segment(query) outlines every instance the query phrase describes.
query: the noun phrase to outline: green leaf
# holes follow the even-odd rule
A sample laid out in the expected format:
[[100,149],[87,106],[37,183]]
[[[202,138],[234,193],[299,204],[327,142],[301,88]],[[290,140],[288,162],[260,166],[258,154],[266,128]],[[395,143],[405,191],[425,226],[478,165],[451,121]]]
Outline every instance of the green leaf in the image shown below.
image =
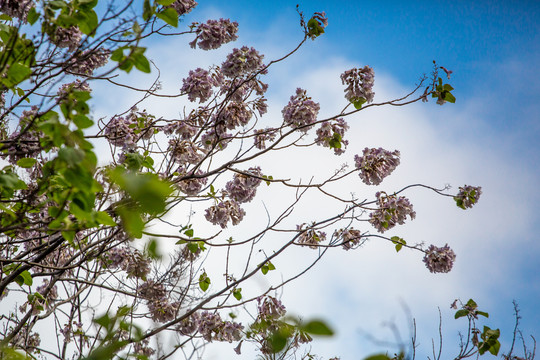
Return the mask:
[[32,359],[32,357],[26,355],[12,348],[4,347],[0,347],[0,358],[7,360],[23,360]]
[[85,154],[83,150],[78,149],[71,147],[62,147],[58,152],[58,159],[64,162],[69,166],[67,167],[74,167],[79,164],[84,160],[85,156]]
[[209,277],[207,275],[205,271],[204,273],[200,275],[199,280],[199,286],[203,292],[207,291],[211,282]]
[[319,22],[314,18],[312,18],[308,21],[307,25],[308,31],[308,36],[309,36],[313,39],[316,37],[320,36],[324,32],[324,28],[320,26]]
[[361,109],[363,104],[366,103],[366,99],[362,98],[360,98],[360,99],[352,101],[351,102],[357,110]]
[[174,27],[178,27],[178,13],[172,8],[165,8],[160,12],[156,14],[156,16],[164,21],[168,24]]
[[457,319],[461,317],[467,316],[470,313],[467,310],[463,309],[459,310],[455,313],[455,319]]
[[145,73],[149,73],[151,72],[150,63],[146,57],[141,53],[133,53],[132,56],[134,66],[139,70]]
[[117,167],[109,173],[111,180],[118,185],[129,194],[134,201],[138,204],[143,212],[151,214],[161,214],[165,209],[167,197],[172,193],[173,189],[169,183],[160,179],[158,175],[149,173],[140,174],[126,171],[121,167]]
[[394,236],[390,239],[396,244],[395,246],[396,252],[398,252],[402,249],[403,245],[406,245],[406,241],[403,239],[397,236]]
[[12,85],[11,86],[18,84],[26,79],[32,74],[32,70],[27,66],[19,63],[12,63],[7,71],[7,76]]
[[73,241],[75,237],[76,232],[72,230],[68,231],[62,231],[61,233],[63,238],[69,242],[69,243],[73,243]]
[[150,0],[144,0],[143,7],[143,19],[144,21],[148,21],[151,18],[155,11],[155,7],[150,4]]
[[15,280],[21,287],[23,284],[26,285],[30,286],[33,284],[33,280],[31,275],[29,271],[26,270],[22,272],[15,278]]
[[52,0],[54,1],[50,1],[46,4],[49,6],[54,10],[62,9],[63,8],[67,8],[68,6],[64,1],[56,0]]
[[39,19],[40,15],[37,11],[35,7],[32,7],[29,11],[27,15],[27,20],[30,25],[32,25]]
[[199,246],[197,242],[189,242],[187,245],[187,246],[190,251],[190,252],[195,253],[199,250]]
[[99,22],[96,12],[93,10],[89,10],[85,11],[78,11],[75,15],[76,23],[80,30],[86,35],[90,35],[94,33],[98,26]]
[[94,123],[91,119],[84,115],[79,115],[81,114],[73,116],[73,120],[74,124],[80,129],[85,129],[90,127],[94,125]]
[[283,350],[287,344],[288,337],[286,333],[285,333],[279,329],[280,330],[276,331],[269,336],[267,340],[270,348],[273,353],[277,353]]
[[163,6],[168,6],[174,3],[177,0],[156,0],[156,3]]
[[129,234],[135,238],[141,238],[143,234],[142,233],[145,225],[140,213],[138,211],[122,206],[116,208],[116,210],[119,214],[121,218],[123,227]]
[[30,158],[23,158],[19,160],[18,159],[17,164],[18,166],[24,168],[31,168],[37,161],[36,159]]
[[500,343],[498,339],[500,335],[500,330],[498,329],[493,330],[486,326],[484,326],[483,331],[481,337],[483,341],[478,344],[478,351],[481,356],[488,350],[492,355],[497,355],[500,349]]
[[108,226],[116,226],[117,224],[113,219],[107,212],[103,211],[94,212],[96,221],[100,224]]
[[365,358],[363,359],[366,360],[391,360],[393,359],[389,357],[385,354],[375,354],[377,355],[372,355]]
[[107,329],[111,323],[111,320],[108,314],[109,313],[107,313],[102,316],[94,319],[93,322]]
[[188,229],[185,231],[184,232],[185,235],[191,238],[191,236],[192,238],[194,234],[194,230],[190,228],[191,229]]
[[136,20],[133,24],[132,28],[133,30],[136,34],[140,34],[142,31],[142,30],[140,26]]
[[275,270],[275,266],[269,261],[268,262],[264,264],[261,268],[262,273],[265,275],[270,271],[273,270]]
[[320,320],[314,320],[310,321],[301,327],[302,330],[310,334],[324,336],[332,336],[334,333],[328,326],[326,323]]
[[477,313],[476,311],[477,315],[481,315],[487,318],[489,318],[489,314],[487,312],[477,311]]
[[155,259],[159,259],[162,257],[158,250],[158,243],[156,239],[151,239],[146,248],[146,252],[150,258]]
[[443,97],[444,99],[445,100],[451,103],[455,103],[456,99],[450,92],[445,92]]
[[116,49],[111,53],[111,57],[110,57],[112,61],[117,61],[117,62],[121,61],[124,57],[123,50],[124,52],[125,47],[121,47]]
[[235,288],[233,291],[233,295],[239,302],[242,299],[241,288]]
[[131,307],[123,305],[125,306],[119,306],[116,315],[117,319],[119,317],[123,317],[128,316],[131,312]]

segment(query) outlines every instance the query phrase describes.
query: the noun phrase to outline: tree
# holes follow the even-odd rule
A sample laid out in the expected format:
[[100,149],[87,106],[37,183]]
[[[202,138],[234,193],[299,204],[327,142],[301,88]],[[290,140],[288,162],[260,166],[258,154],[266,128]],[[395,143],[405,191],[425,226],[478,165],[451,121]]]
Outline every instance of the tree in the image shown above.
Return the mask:
[[[282,118],[277,126],[262,126],[267,107],[265,78],[276,64],[292,56],[305,43],[323,35],[328,20],[322,11],[307,19],[299,9],[300,28],[304,35],[299,44],[280,58],[267,62],[256,49],[246,46],[235,48],[218,67],[192,69],[184,78],[177,94],[165,94],[160,90],[158,65],[145,56],[146,49],[156,37],[192,36],[191,47],[209,51],[237,39],[238,24],[226,18],[183,26],[180,20],[198,4],[191,0],[119,1],[76,0],[41,1],[0,1],[1,17],[2,155],[5,165],[0,173],[0,254],[0,299],[20,304],[2,315],[1,350],[5,358],[41,355],[46,357],[102,359],[115,357],[175,358],[180,351],[188,358],[212,341],[233,342],[238,354],[244,341],[256,344],[263,358],[282,358],[316,336],[333,334],[324,321],[290,318],[275,292],[311,268],[327,252],[339,248],[352,251],[370,238],[390,242],[399,253],[403,248],[422,252],[427,269],[434,273],[451,271],[455,255],[449,246],[410,244],[400,237],[383,235],[389,229],[413,219],[416,215],[405,191],[416,186],[453,199],[459,208],[471,208],[481,196],[481,187],[461,186],[457,194],[425,185],[409,185],[395,192],[377,192],[374,199],[364,200],[335,191],[334,186],[347,177],[356,176],[366,185],[379,185],[400,163],[400,151],[368,147],[354,157],[352,168],[341,167],[321,181],[301,182],[284,174],[265,174],[261,161],[297,147],[324,147],[339,157],[348,147],[346,118],[374,106],[402,106],[432,98],[440,105],[456,102],[447,80],[452,72],[434,63],[431,75],[422,77],[412,91],[400,98],[379,103],[374,102],[374,70],[367,66],[347,70],[340,76],[346,94],[341,113],[321,119],[319,104],[300,87],[283,107]],[[90,109],[92,84],[99,81],[140,93],[140,102],[105,119],[93,120]],[[275,260],[296,246],[318,254],[311,265],[261,291],[250,287],[250,280],[259,274],[270,276]],[[455,314],[469,319],[468,339],[460,358],[486,352],[498,353],[498,332],[487,327],[480,334],[474,325],[478,315],[484,315],[471,299]],[[235,226],[259,220],[249,218],[253,201],[261,185],[276,193],[291,188],[296,196],[277,213],[270,213],[248,234],[235,232]],[[293,208],[314,191],[335,202],[332,215],[294,222]],[[179,119],[169,119],[136,107],[146,99],[184,97],[190,102]],[[158,73],[151,88],[136,88],[118,81],[117,74]],[[59,335],[57,344],[40,342],[40,326],[55,330]],[[266,239],[283,233],[287,240],[276,244]],[[177,213],[190,214],[188,223],[172,219]],[[374,229],[368,232],[357,229],[360,222],[368,222]],[[96,147],[105,142],[110,150],[110,156]],[[174,338],[176,346],[167,346],[165,336]],[[213,261],[223,266],[217,272]]]

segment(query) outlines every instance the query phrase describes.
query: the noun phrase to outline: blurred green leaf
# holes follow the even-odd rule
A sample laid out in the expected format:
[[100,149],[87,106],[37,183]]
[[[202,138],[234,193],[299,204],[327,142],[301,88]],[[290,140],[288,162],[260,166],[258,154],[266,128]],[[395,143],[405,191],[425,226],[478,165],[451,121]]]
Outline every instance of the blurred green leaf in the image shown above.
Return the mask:
[[151,259],[159,259],[162,257],[158,250],[158,241],[155,239],[151,239],[147,245],[146,248],[146,252]]
[[31,168],[37,161],[36,159],[30,158],[22,158],[17,161],[17,165],[20,167],[25,168]]
[[391,360],[393,359],[389,357],[385,354],[375,354],[377,355],[372,355],[365,358],[363,359],[366,360]]
[[156,3],[163,6],[168,6],[174,3],[177,0],[156,0]]
[[32,25],[39,19],[40,15],[37,11],[35,7],[32,7],[29,11],[27,15],[27,22],[31,25]]
[[143,20],[146,21],[150,20],[155,11],[155,7],[151,5],[150,0],[144,0],[143,7]]
[[302,330],[310,334],[324,336],[330,336],[334,335],[334,332],[330,329],[326,323],[320,320],[312,320],[307,323],[301,327],[301,331]]
[[107,212],[102,211],[98,211],[94,213],[96,221],[100,224],[108,226],[116,226],[117,224],[113,219]]
[[34,359],[30,356],[28,356],[12,348],[4,347],[0,347],[0,358],[6,360],[25,360]]

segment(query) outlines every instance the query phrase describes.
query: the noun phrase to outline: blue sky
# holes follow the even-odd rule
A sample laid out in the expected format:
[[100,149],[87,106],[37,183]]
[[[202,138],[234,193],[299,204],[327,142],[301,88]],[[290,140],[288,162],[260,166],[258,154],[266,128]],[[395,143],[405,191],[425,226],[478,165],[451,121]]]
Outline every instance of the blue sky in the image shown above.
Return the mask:
[[[390,334],[380,323],[395,322],[407,338],[407,318],[401,304],[406,304],[417,321],[420,346],[418,360],[431,351],[431,337],[437,337],[438,306],[442,312],[446,351],[453,355],[457,349],[457,325],[448,306],[457,297],[465,301],[472,297],[493,316],[485,324],[503,331],[503,350],[507,350],[513,327],[512,300],[516,298],[521,308],[523,334],[540,337],[540,248],[536,234],[540,232],[540,217],[537,210],[540,169],[540,107],[537,97],[540,92],[537,70],[540,65],[540,3],[532,1],[476,2],[408,1],[297,1],[307,18],[315,11],[326,11],[330,22],[325,34],[283,63],[276,65],[268,74],[270,111],[262,122],[276,118],[296,88],[302,85],[321,106],[321,114],[331,114],[345,105],[339,74],[348,68],[369,65],[375,69],[375,102],[391,99],[411,90],[422,74],[431,72],[432,59],[454,71],[451,81],[457,101],[455,105],[416,104],[408,108],[372,109],[349,118],[349,152],[338,159],[324,155],[317,159],[301,158],[301,165],[287,156],[268,163],[263,170],[293,177],[324,176],[326,163],[335,166],[352,158],[366,146],[402,150],[402,164],[384,184],[384,190],[393,191],[414,181],[436,186],[452,183],[454,189],[464,184],[482,185],[484,192],[477,207],[465,212],[431,193],[415,191],[407,194],[417,209],[418,219],[396,230],[396,235],[441,246],[448,242],[458,253],[455,270],[448,274],[433,275],[427,271],[416,253],[396,253],[387,244],[369,243],[354,252],[333,252],[315,270],[284,289],[283,298],[290,311],[299,315],[324,317],[335,327],[338,336],[313,344],[314,352],[327,357],[340,355],[342,360],[359,358],[381,348],[363,336],[366,331],[383,338]],[[239,40],[213,53],[187,49],[188,38],[149,45],[148,54],[165,70],[164,89],[178,89],[180,79],[186,76],[189,69],[212,63],[220,64],[231,49],[243,45],[253,46],[266,55],[268,60],[282,55],[302,38],[295,9],[296,1],[231,1],[203,1],[186,19],[186,23],[220,17],[230,18],[240,23]],[[164,115],[178,113],[177,105],[167,107],[160,103],[147,103],[146,107]],[[223,356],[226,352],[209,349],[207,358],[252,358],[252,354]],[[372,196],[376,190],[367,189],[357,180],[351,187]],[[260,198],[268,207],[272,207],[272,193],[261,191]],[[307,211],[298,215],[298,224],[318,214]],[[291,259],[279,263],[278,269],[288,272]],[[307,209],[318,207],[308,202]]]

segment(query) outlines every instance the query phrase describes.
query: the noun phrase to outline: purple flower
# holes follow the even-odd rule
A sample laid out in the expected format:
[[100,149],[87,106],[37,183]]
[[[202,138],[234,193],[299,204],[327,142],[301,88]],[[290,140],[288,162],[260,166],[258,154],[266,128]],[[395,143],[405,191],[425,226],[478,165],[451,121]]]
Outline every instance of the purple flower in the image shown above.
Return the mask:
[[429,246],[423,259],[426,266],[432,273],[446,273],[451,271],[456,256],[453,250],[449,248],[448,243],[443,247],[437,247],[433,245]]
[[360,105],[365,102],[369,103],[373,101],[374,93],[372,89],[374,84],[374,72],[372,68],[366,65],[363,69],[355,68],[345,71],[341,76],[342,83],[348,87],[345,90],[345,98],[354,104],[360,101]]
[[168,124],[163,127],[163,131],[166,135],[170,135],[175,134],[179,135],[182,140],[188,140],[197,134],[198,130],[191,120],[192,119],[182,120],[174,121]]
[[376,194],[379,208],[371,213],[369,221],[378,231],[382,233],[398,224],[404,224],[405,221],[408,215],[411,220],[415,218],[416,214],[413,210],[413,206],[406,197],[393,195],[389,196],[385,194],[383,196],[379,191]]
[[191,173],[190,175],[184,174],[184,167],[181,167],[176,171],[181,174],[180,177],[186,177],[188,178],[177,182],[177,186],[181,191],[190,196],[196,196],[207,183],[207,177],[199,177],[199,175],[205,174],[199,169],[196,173],[197,177],[189,177],[194,175]]
[[120,268],[125,269],[128,261],[128,258],[131,253],[128,247],[114,247],[103,254],[102,261],[105,267],[111,269],[115,269]]
[[225,188],[230,198],[234,200],[239,203],[249,202],[255,197],[257,188],[260,184],[262,180],[259,178],[263,176],[262,175],[260,167],[250,167],[245,173],[247,174],[240,174],[236,173],[233,179],[227,183]]
[[228,55],[225,62],[221,66],[222,73],[226,76],[232,78],[251,73],[262,69],[263,65],[262,61],[264,56],[259,54],[253,47],[249,48],[246,46],[239,48],[234,48],[231,54]]
[[151,301],[147,303],[151,316],[152,320],[158,322],[166,322],[174,319],[177,313],[180,306],[179,302],[171,303],[165,298],[160,299]]
[[224,133],[226,129],[233,130],[238,127],[247,125],[252,116],[252,113],[244,102],[231,102],[215,116],[214,119],[216,126],[216,131],[219,133]]
[[128,115],[123,117],[121,116],[113,117],[106,126],[105,129],[104,134],[111,145],[120,146],[126,149],[134,148],[138,139],[137,135],[135,133],[135,120],[133,114]]
[[246,213],[239,205],[236,201],[232,200],[225,200],[227,201],[222,201],[216,205],[206,209],[205,218],[210,222],[215,225],[219,225],[223,228],[226,228],[230,219],[233,225],[237,225],[242,220]]
[[221,341],[226,341],[230,343],[234,341],[239,341],[242,337],[242,331],[244,327],[239,323],[231,322],[226,320],[221,327],[216,337],[216,340]]
[[379,185],[386,176],[390,175],[399,164],[400,162],[399,155],[400,157],[400,153],[397,149],[393,152],[388,151],[381,148],[365,148],[363,151],[363,156],[355,155],[355,160],[356,168],[360,170],[359,176],[366,185]]
[[317,249],[319,243],[326,240],[326,233],[321,231],[317,231],[313,229],[308,229],[304,230],[303,228],[304,224],[300,225],[297,225],[297,231],[301,233],[298,239],[298,243],[302,245],[306,245],[313,249]]
[[296,95],[291,96],[289,103],[283,108],[282,113],[285,124],[289,125],[295,128],[302,128],[299,130],[306,132],[313,126],[308,126],[315,122],[320,108],[319,104],[311,100],[311,98],[306,96],[306,91],[300,88],[297,88]]
[[149,340],[147,339],[143,339],[142,341],[134,343],[133,345],[133,349],[134,353],[138,355],[142,355],[148,358],[156,352],[154,349],[149,346]]
[[77,49],[82,39],[82,33],[78,27],[74,26],[70,26],[69,28],[64,28],[59,26],[55,29],[53,38],[51,40],[54,44],[61,48],[67,48],[71,52]]
[[211,98],[212,94],[213,94],[212,87],[217,86],[221,83],[221,78],[214,76],[208,71],[201,68],[198,68],[190,71],[188,77],[183,80],[183,85],[180,91],[187,93],[189,100],[193,102],[198,98],[200,102],[204,102]]
[[194,9],[198,4],[196,1],[192,0],[178,0],[169,6],[169,7],[174,9],[178,14],[180,16],[188,13]]
[[221,19],[217,20],[209,20],[205,23],[198,25],[196,31],[196,37],[190,44],[191,48],[195,48],[197,44],[199,48],[205,50],[217,49],[224,44],[235,40],[239,37],[236,34],[238,30],[238,22],[232,22],[228,19]]
[[343,118],[339,118],[333,121],[329,121],[322,123],[320,127],[316,131],[317,138],[314,140],[317,145],[326,147],[333,148],[336,155],[340,155],[344,153],[345,149],[348,144],[348,140],[343,140],[344,133],[349,127],[345,120]]
[[199,153],[200,149],[192,142],[187,140],[171,139],[169,141],[169,150],[171,154],[173,161],[181,165],[190,164],[198,164],[201,160],[203,155]]
[[126,263],[124,263],[125,268],[124,269],[129,277],[136,277],[145,280],[151,269],[150,267],[151,261],[144,256],[139,251],[135,250],[128,258]]
[[58,299],[58,290],[56,285],[53,285],[48,292],[46,296],[45,293],[46,291],[49,286],[49,282],[48,280],[44,280],[43,284],[36,288],[36,292],[40,293],[42,295],[46,298],[46,302],[47,308],[51,308],[51,302],[52,302]]
[[95,69],[99,68],[105,65],[108,61],[110,51],[102,48],[92,49],[86,50],[81,53],[76,53],[70,62],[67,68],[68,71],[76,75],[92,75]]
[[201,314],[200,318],[198,331],[203,337],[207,341],[211,342],[216,336],[219,331],[219,327],[222,325],[223,321],[218,313],[212,313],[204,310]]
[[225,149],[230,141],[232,141],[233,136],[230,134],[225,132],[223,125],[216,135],[216,130],[212,129],[201,136],[201,142],[203,147],[207,150],[215,149],[220,150]]
[[137,293],[139,297],[143,298],[150,301],[157,300],[161,299],[166,297],[167,293],[166,289],[163,285],[152,280],[148,280],[138,285],[137,289]]
[[457,206],[463,209],[472,208],[473,205],[477,203],[481,194],[482,194],[481,187],[475,187],[468,185],[463,186],[459,188],[459,193],[453,198],[456,202]]
[[353,229],[347,229],[345,230],[341,230],[338,232],[336,232],[336,237],[341,237],[342,239],[342,245],[345,250],[349,250],[358,245],[362,239],[362,235],[361,231]]
[[258,307],[258,317],[260,320],[271,321],[278,319],[286,314],[286,309],[284,305],[283,305],[281,301],[271,296],[267,296],[263,297],[257,297]]
[[179,332],[183,335],[190,335],[192,334],[199,329],[201,318],[200,314],[197,312],[195,312],[188,317],[182,320],[178,325],[176,329]]
[[35,6],[32,0],[0,0],[0,11],[5,14],[11,17],[18,18],[24,22],[26,22],[27,15],[31,8]]
[[255,147],[262,150],[262,149],[266,149],[266,142],[275,140],[277,133],[275,129],[270,128],[266,128],[264,129],[254,130],[255,137],[254,138],[254,143]]
[[39,334],[35,332],[30,332],[29,334],[28,326],[21,327],[21,329],[9,342],[15,347],[21,348],[31,353],[39,346],[41,342]]
[[[244,102],[253,92],[257,95],[262,96],[266,92],[268,88],[268,84],[264,83],[257,78],[250,78],[249,80],[242,77],[236,77],[236,78],[224,80],[222,84],[221,83],[220,93],[226,95],[230,101],[235,102]],[[262,98],[258,98],[265,101],[266,99]],[[261,112],[265,113],[266,111]]]

